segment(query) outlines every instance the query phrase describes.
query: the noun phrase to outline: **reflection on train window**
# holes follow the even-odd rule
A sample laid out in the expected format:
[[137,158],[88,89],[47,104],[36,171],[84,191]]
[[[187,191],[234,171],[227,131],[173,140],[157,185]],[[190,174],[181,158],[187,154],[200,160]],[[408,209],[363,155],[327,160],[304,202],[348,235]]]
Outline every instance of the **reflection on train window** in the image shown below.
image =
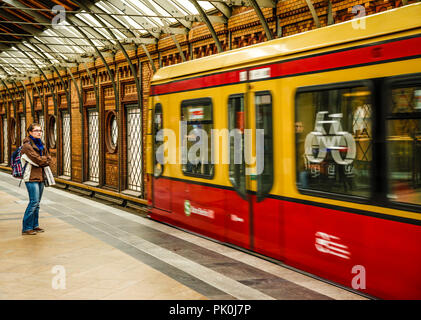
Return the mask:
[[153,128],[153,132],[155,136],[155,155],[154,176],[158,177],[163,174],[164,153],[157,153],[164,150],[160,147],[164,142],[163,136],[164,137],[162,129],[163,129],[163,118],[162,105],[159,103],[155,105],[154,115]]
[[[267,91],[255,93],[256,126],[256,146],[257,168],[257,198],[260,202],[269,193],[273,185],[273,178],[274,174],[273,169],[273,136],[272,123],[273,119],[272,114],[272,99],[271,94]],[[263,132],[263,157],[259,156],[260,152],[259,151],[261,145],[257,136],[259,132]],[[259,171],[263,168],[262,172]]]
[[361,86],[350,88],[332,89],[298,93],[296,101],[296,121],[295,125],[296,143],[297,188],[307,189],[365,197],[370,196],[370,177],[372,157],[372,127],[371,120],[372,108],[370,98],[371,94],[369,88]]
[[182,170],[184,174],[207,178],[212,178],[214,166],[212,163],[211,154],[211,131],[213,126],[212,113],[212,104],[210,98],[202,98],[200,99],[186,100],[182,102],[181,109],[181,129],[180,131],[182,135]]
[[244,129],[245,125],[244,102],[244,94],[238,94],[229,96],[228,105],[228,129],[230,133],[229,140],[229,178],[236,191],[244,198],[246,197],[246,190],[244,148]]
[[392,113],[388,115],[388,128],[387,145],[389,164],[388,172],[390,184],[389,199],[396,201],[415,204],[421,204],[421,84],[417,86],[403,87],[392,89]]

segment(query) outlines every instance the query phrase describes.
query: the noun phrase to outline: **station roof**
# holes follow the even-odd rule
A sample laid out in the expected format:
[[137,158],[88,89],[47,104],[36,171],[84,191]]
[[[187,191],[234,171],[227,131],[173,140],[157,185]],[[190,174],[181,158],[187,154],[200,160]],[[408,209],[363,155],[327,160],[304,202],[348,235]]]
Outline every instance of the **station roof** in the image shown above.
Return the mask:
[[103,0],[99,1],[87,0],[0,0],[0,79],[4,81],[26,80],[30,77],[38,77],[43,70],[55,70],[77,66],[79,63],[90,62],[100,54],[106,56],[114,53],[122,47],[142,47],[148,55],[147,45],[156,43],[163,34],[170,34],[180,51],[175,35],[188,33],[194,22],[204,22],[208,27],[212,35],[216,35],[212,25],[216,23],[225,23],[230,16],[234,5],[252,6],[260,12],[260,7],[274,7],[275,3],[271,0],[215,0],[211,1],[193,0]]

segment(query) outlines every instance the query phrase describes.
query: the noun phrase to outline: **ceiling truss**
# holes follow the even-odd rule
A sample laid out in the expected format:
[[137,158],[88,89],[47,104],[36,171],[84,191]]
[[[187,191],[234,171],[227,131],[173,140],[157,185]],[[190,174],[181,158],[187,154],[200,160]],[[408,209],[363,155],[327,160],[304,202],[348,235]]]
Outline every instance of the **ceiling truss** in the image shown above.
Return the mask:
[[[272,34],[262,13],[261,8],[275,8],[276,2],[271,0],[122,0],[42,1],[50,6],[40,4],[28,6],[28,0],[3,0],[0,4],[0,79],[10,83],[40,76],[47,79],[44,72],[56,72],[60,78],[59,70],[65,69],[67,74],[70,68],[101,58],[106,64],[105,58],[114,55],[118,51],[122,51],[130,63],[126,50],[142,48],[149,60],[155,73],[156,69],[146,45],[157,44],[162,34],[168,34],[173,41],[183,62],[187,60],[175,35],[184,35],[188,33],[194,22],[204,22],[212,36],[218,51],[222,53],[223,49],[214,28],[214,24],[227,22],[231,15],[233,6],[246,6],[253,7],[262,24],[268,39],[273,39]],[[65,9],[65,18],[57,23],[56,14],[60,14],[60,10],[52,12],[52,8],[58,4]],[[306,0],[310,7],[312,0]],[[134,76],[136,70],[131,66]]]

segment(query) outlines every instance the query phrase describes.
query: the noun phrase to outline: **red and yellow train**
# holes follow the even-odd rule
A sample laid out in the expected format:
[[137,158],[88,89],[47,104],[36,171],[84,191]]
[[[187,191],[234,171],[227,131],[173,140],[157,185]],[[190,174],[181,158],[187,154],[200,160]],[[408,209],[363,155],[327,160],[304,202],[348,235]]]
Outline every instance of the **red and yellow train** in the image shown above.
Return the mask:
[[421,4],[415,4],[363,18],[365,23],[347,22],[163,68],[152,79],[147,138],[147,165],[150,213],[152,218],[279,260],[285,264],[372,296],[388,299],[421,299]]

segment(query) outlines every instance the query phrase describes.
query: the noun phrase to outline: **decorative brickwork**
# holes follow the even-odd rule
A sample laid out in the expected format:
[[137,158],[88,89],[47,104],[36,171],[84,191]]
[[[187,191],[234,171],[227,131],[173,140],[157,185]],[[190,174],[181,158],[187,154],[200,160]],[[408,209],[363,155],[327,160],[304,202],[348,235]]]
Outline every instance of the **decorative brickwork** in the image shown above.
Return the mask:
[[[137,88],[134,81],[134,76],[140,78],[141,98],[140,104],[142,119],[142,136],[143,159],[145,164],[146,126],[146,119],[150,89],[150,82],[153,72],[149,59],[143,49],[127,51],[137,72],[134,75],[122,52],[118,52],[113,56],[105,58],[113,74],[110,76],[101,59],[85,64],[90,70],[99,95],[99,103],[100,149],[103,154],[99,156],[104,177],[100,178],[101,187],[120,192],[127,188],[127,142],[125,136],[127,134],[125,105],[138,103]],[[64,84],[53,74],[47,74],[57,96],[59,124],[61,121],[60,110],[67,110],[66,90],[69,90],[71,101],[71,179],[76,182],[84,182],[87,178],[88,156],[87,117],[87,108],[96,107],[96,97],[92,83],[83,63],[77,68],[71,68],[77,84],[72,81],[68,72],[62,72]],[[224,23],[215,24],[214,28],[224,51],[243,47],[266,41],[268,38],[254,10],[250,7],[232,7],[232,16]],[[44,103],[44,115],[46,119],[55,114],[53,98],[44,78],[35,79],[40,93],[35,88],[32,82],[25,82],[30,98],[25,94],[25,102],[19,101],[22,97],[10,86],[19,110],[14,110],[14,106],[5,88],[0,89],[0,119],[13,118],[17,112],[25,116],[27,125],[33,122],[42,112]],[[316,25],[305,0],[284,0],[277,2],[276,8],[263,8],[262,11],[274,37],[284,37],[314,29]],[[174,35],[181,49],[187,61],[218,53],[214,40],[205,24],[195,22],[186,35]],[[352,7],[362,5],[368,15],[402,6],[402,0],[331,0],[331,15],[334,24],[353,19]],[[183,58],[177,47],[173,37],[164,34],[155,45],[146,46],[156,69],[183,62]],[[118,152],[110,153],[105,146],[105,115],[114,111],[120,128],[117,146]],[[313,4],[322,27],[328,25],[328,14],[329,0],[312,0]],[[54,156],[61,157],[62,147],[61,129],[59,129]],[[120,109],[115,108],[115,94],[111,77],[116,82]],[[63,172],[61,159],[57,159],[57,165],[57,174]],[[75,85],[77,85],[82,97],[83,110],[81,114],[78,92]],[[18,147],[10,144],[10,149]],[[142,196],[146,198],[146,189]],[[143,174],[145,180],[148,176]]]

